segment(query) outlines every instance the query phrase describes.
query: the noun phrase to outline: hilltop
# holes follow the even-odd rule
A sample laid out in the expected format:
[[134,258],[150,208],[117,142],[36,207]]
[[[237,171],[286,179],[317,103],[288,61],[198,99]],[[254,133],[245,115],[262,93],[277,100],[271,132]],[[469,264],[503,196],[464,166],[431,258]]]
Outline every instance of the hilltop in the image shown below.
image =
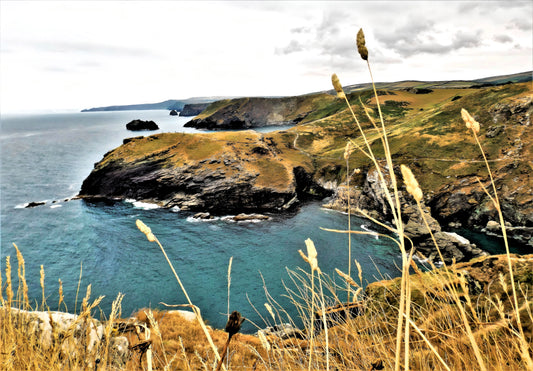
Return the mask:
[[[239,212],[283,212],[294,208],[307,199],[334,195],[329,207],[346,209],[346,164],[343,158],[344,148],[349,138],[362,147],[363,141],[344,103],[331,95],[322,93],[283,99],[275,98],[225,100],[213,103],[196,118],[196,122],[207,117],[267,117],[273,113],[265,107],[282,104],[285,108],[277,122],[298,121],[292,129],[263,134],[252,131],[239,131],[198,134],[160,134],[131,140],[105,155],[82,185],[80,196],[89,199],[120,199],[131,198],[192,211],[208,211],[215,214],[226,214]],[[413,170],[424,192],[424,204],[432,211],[435,231],[451,243],[448,256],[464,261],[481,253],[475,247],[458,241],[450,242],[444,231],[459,227],[481,230],[496,219],[496,212],[489,199],[478,183],[478,179],[486,186],[489,180],[482,158],[462,122],[460,110],[465,107],[482,125],[480,139],[491,164],[506,220],[511,224],[510,233],[518,244],[532,244],[533,219],[532,168],[530,117],[532,109],[531,83],[511,83],[500,85],[462,88],[412,88],[379,89],[378,93],[387,127],[392,156],[397,165],[406,164]],[[382,195],[377,188],[373,166],[366,157],[356,152],[349,161],[352,204],[387,222],[391,217],[384,206]],[[363,126],[369,130],[367,135],[378,157],[383,156],[379,135],[372,131],[369,119],[365,115],[362,102],[368,107],[370,117],[377,118],[376,100],[370,90],[357,90],[347,96]],[[421,231],[419,219],[407,212],[405,223],[411,226],[412,238],[430,255],[431,249],[427,244],[427,231]],[[413,201],[404,196],[406,207]],[[490,233],[498,233],[497,228],[488,228]]]

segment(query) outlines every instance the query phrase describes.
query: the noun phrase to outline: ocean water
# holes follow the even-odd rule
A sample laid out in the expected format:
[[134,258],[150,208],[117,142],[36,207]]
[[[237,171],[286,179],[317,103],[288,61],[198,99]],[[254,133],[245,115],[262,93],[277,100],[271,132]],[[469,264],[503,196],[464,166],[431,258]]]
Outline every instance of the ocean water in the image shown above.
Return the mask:
[[[334,277],[334,267],[346,271],[348,262],[347,235],[324,231],[320,228],[347,229],[347,217],[340,213],[321,208],[321,202],[308,203],[297,212],[256,223],[237,223],[222,219],[202,222],[192,220],[191,214],[174,210],[165,210],[134,202],[123,202],[112,205],[87,203],[81,200],[68,200],[77,194],[84,179],[106,152],[121,144],[124,138],[155,132],[130,132],[125,129],[126,123],[136,118],[153,120],[166,132],[197,132],[183,127],[188,118],[169,116],[166,110],[18,115],[2,115],[0,135],[1,230],[0,251],[2,273],[5,268],[5,257],[10,256],[16,283],[16,253],[12,244],[16,243],[24,255],[30,295],[38,304],[41,300],[39,267],[44,266],[47,303],[52,310],[57,308],[58,279],[62,279],[68,311],[78,309],[86,287],[91,284],[93,298],[106,295],[100,307],[104,313],[108,313],[112,302],[119,292],[125,294],[122,306],[122,316],[128,316],[143,307],[164,308],[163,304],[185,304],[186,300],[161,252],[156,244],[148,242],[135,225],[135,219],[141,219],[150,227],[164,246],[194,304],[198,306],[209,323],[220,328],[225,326],[228,300],[227,277],[229,259],[233,257],[230,292],[230,311],[237,310],[248,319],[242,327],[246,333],[266,325],[261,317],[268,317],[264,304],[267,300],[267,291],[298,322],[298,311],[286,296],[286,287],[295,288],[286,270],[309,269],[298,253],[299,248],[305,252],[305,240],[311,237],[317,249],[319,265],[324,273]],[[371,282],[384,277],[398,276],[400,259],[397,249],[388,239],[369,236],[352,237],[352,256],[362,264],[364,282]],[[31,201],[46,201],[46,205],[33,208],[23,208]],[[353,217],[352,228],[360,230],[365,221]],[[76,303],[76,292],[81,273],[81,289]]]

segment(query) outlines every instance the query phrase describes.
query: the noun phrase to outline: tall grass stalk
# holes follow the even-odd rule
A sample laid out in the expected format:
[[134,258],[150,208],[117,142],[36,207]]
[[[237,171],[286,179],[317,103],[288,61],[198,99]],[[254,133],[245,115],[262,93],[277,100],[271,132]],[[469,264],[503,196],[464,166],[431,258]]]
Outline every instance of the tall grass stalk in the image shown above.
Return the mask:
[[[136,224],[139,230],[145,234],[149,242],[155,242],[159,246],[176,279],[190,306],[193,310],[200,325],[214,353],[217,362],[219,362],[221,358],[209,332],[201,315],[199,308],[193,304],[187,292],[171,262],[164,248],[157,238],[152,232],[150,228],[145,225],[141,220],[137,219]],[[226,367],[222,363],[222,367],[225,371]]]
[[513,306],[516,316],[517,326],[519,330],[520,350],[521,355],[526,362],[529,368],[533,370],[533,362],[529,349],[530,347],[525,339],[523,328],[520,317],[517,293],[510,253],[506,227],[496,186],[489,163],[478,137],[479,127],[479,123],[473,119],[471,115],[463,108],[461,112],[466,125],[470,129],[478,147],[481,153],[489,175],[491,185],[493,192],[493,196],[483,187],[484,190],[493,203],[497,211],[505,247],[511,284],[513,301]]

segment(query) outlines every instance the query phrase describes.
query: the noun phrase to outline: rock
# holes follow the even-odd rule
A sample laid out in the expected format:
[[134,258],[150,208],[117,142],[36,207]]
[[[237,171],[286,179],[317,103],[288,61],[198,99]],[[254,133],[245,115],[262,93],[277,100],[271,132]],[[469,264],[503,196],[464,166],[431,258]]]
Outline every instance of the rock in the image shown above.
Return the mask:
[[207,220],[213,219],[213,216],[208,212],[198,212],[200,213],[196,213],[193,217],[194,219],[198,219]]
[[44,202],[31,202],[26,205],[25,208],[31,208],[44,205],[47,203],[43,201]]
[[178,116],[178,112],[175,110],[170,110],[170,111],[169,115],[172,116]]
[[157,124],[154,121],[150,120],[147,121],[143,120],[136,119],[129,122],[126,126],[126,128],[131,131],[152,130],[158,130],[159,128]]
[[265,215],[259,214],[253,213],[255,214],[246,214],[242,213],[233,217],[232,220],[237,221],[249,221],[262,220],[266,220],[270,219],[270,217]]
[[180,116],[194,116],[198,115],[208,107],[210,103],[199,103],[195,104],[185,104],[180,114]]
[[487,223],[486,228],[488,231],[494,232],[498,232],[501,231],[501,227],[499,223],[495,221],[491,220],[490,219]]
[[281,339],[285,339],[294,338],[301,339],[305,338],[304,334],[300,330],[296,328],[290,323],[285,323],[277,325],[268,327],[264,329],[257,331],[262,333],[266,336],[273,336]]

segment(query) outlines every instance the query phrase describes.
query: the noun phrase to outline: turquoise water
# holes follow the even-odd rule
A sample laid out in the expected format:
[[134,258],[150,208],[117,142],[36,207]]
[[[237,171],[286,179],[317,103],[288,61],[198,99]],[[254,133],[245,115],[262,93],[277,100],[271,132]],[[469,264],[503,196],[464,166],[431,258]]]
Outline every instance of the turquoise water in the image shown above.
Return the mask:
[[[16,267],[15,250],[11,243],[16,243],[24,255],[31,297],[40,303],[39,268],[44,265],[47,301],[51,309],[57,308],[58,278],[63,281],[65,300],[71,312],[78,306],[87,285],[91,283],[93,296],[106,295],[100,308],[107,313],[118,292],[125,294],[122,315],[126,317],[142,307],[162,308],[161,302],[183,305],[186,301],[159,248],[144,237],[134,225],[137,217],[150,226],[164,246],[194,304],[200,307],[204,317],[215,327],[223,327],[226,321],[227,303],[227,272],[229,259],[233,257],[231,278],[230,311],[237,310],[251,320],[245,322],[244,331],[254,331],[253,323],[264,326],[260,316],[268,316],[263,304],[267,301],[264,288],[297,320],[298,312],[285,296],[284,284],[291,285],[286,269],[308,268],[299,255],[298,249],[305,250],[305,239],[311,238],[317,247],[319,264],[324,272],[333,276],[336,266],[346,272],[348,262],[347,235],[325,232],[319,227],[345,229],[348,223],[345,215],[321,208],[321,202],[307,204],[294,214],[275,217],[271,220],[258,223],[237,223],[221,220],[206,222],[192,221],[188,213],[149,208],[141,204],[122,202],[114,205],[88,204],[81,200],[63,201],[78,193],[83,180],[106,152],[121,144],[124,138],[143,134],[128,132],[124,124],[136,118],[154,120],[165,131],[196,132],[182,127],[188,118],[172,117],[165,111],[129,111],[123,112],[68,113],[39,115],[2,115],[0,136],[1,156],[1,268],[5,269],[5,256],[12,256],[12,265]],[[398,276],[399,254],[389,240],[363,236],[353,239],[352,255],[363,267],[365,281],[374,281],[382,276]],[[30,201],[47,201],[46,205],[29,209],[22,207]],[[77,285],[81,266],[82,274],[80,299],[75,303]],[[353,228],[359,230],[364,221],[353,217]]]

